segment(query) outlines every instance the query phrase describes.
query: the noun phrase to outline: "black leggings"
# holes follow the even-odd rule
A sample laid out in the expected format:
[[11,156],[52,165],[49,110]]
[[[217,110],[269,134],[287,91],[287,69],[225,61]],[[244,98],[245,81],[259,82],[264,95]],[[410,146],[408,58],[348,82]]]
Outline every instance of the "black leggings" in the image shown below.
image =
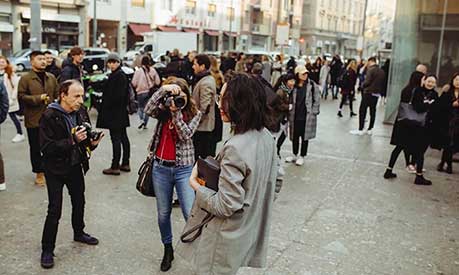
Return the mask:
[[308,140],[304,140],[305,130],[305,121],[300,121],[296,120],[294,121],[293,138],[293,142],[292,140],[293,146],[293,153],[295,156],[298,155],[300,143],[300,138],[301,140],[301,152],[300,156],[303,157],[307,155],[308,145]]
[[284,131],[283,130],[277,141],[277,153],[280,158],[280,151],[283,144],[286,139],[286,135]]
[[343,107],[344,103],[345,105],[346,100],[349,100],[349,103],[350,111],[353,112],[353,94],[349,93],[345,94],[342,94],[341,101],[339,106],[339,110],[341,111]]
[[389,163],[389,168],[393,168],[398,158],[399,154],[403,151],[405,159],[405,163],[407,167],[409,165],[415,163],[414,156],[401,146],[399,145],[397,145],[392,152],[391,155]]

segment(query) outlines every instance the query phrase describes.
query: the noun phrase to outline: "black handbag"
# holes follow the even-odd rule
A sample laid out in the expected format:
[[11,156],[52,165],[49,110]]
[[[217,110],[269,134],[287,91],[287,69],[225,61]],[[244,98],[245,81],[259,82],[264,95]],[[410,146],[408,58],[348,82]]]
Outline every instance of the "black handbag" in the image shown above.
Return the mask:
[[155,195],[152,178],[153,164],[153,156],[154,156],[151,152],[147,157],[146,159],[140,167],[138,171],[138,179],[136,185],[136,189],[142,194],[149,197],[155,197]]
[[413,98],[414,94],[414,90],[413,89],[411,98],[409,103],[404,102],[400,103],[399,107],[397,120],[400,121],[404,121],[409,124],[415,126],[419,126],[424,127],[426,122],[427,114],[427,112],[418,113],[414,108],[411,102]]
[[[199,158],[197,163],[198,173],[198,180],[200,184],[205,186],[217,192],[220,172],[220,166],[219,162],[210,156],[205,159]],[[209,223],[215,216],[209,213],[208,212],[201,222],[188,230],[182,234],[180,238],[183,243],[190,243],[197,239],[202,233],[203,227]]]

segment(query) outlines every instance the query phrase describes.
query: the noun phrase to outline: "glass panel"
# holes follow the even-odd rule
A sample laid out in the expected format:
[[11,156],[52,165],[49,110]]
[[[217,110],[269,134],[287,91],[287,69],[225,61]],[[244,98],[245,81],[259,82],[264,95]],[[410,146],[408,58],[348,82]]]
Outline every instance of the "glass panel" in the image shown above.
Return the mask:
[[394,25],[394,39],[392,57],[391,68],[385,117],[385,122],[393,122],[397,112],[399,104],[401,90],[407,83],[411,74],[415,69],[417,64],[422,63],[428,66],[428,72],[435,73],[441,32],[441,17],[443,13],[444,4],[444,0],[398,0]]
[[440,85],[444,85],[450,82],[452,76],[455,72],[459,72],[459,1],[449,0],[446,13],[445,29],[444,33],[442,51],[442,56],[440,62],[439,75],[439,79]]

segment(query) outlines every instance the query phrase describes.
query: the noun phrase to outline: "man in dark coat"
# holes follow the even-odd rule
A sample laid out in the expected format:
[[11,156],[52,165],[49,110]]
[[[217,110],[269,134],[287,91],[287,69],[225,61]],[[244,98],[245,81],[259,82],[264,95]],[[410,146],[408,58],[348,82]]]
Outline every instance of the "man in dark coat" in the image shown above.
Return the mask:
[[[109,53],[107,60],[107,65],[111,72],[103,90],[102,103],[96,126],[99,128],[109,129],[112,143],[113,153],[112,163],[110,168],[103,170],[103,173],[107,175],[120,175],[120,171],[130,172],[130,167],[129,163],[130,155],[130,143],[127,134],[126,128],[130,126],[129,121],[129,117],[127,109],[128,99],[128,85],[129,85],[127,77],[120,67],[121,60],[118,54],[114,53]],[[121,152],[121,146],[123,150],[123,156],[121,165],[120,166]]]
[[337,56],[334,56],[330,65],[331,84],[332,94],[333,99],[338,99],[338,94],[339,90],[338,83],[338,78],[339,78],[343,71],[343,61],[342,63],[341,58],[339,55],[335,55]]
[[97,147],[104,134],[94,136],[87,132],[86,128],[81,126],[84,123],[90,123],[88,114],[83,106],[83,100],[84,90],[81,84],[75,80],[63,82],[59,91],[59,101],[51,103],[40,119],[40,147],[43,154],[45,173],[47,181],[48,197],[48,209],[42,237],[42,247],[41,264],[43,268],[52,268],[54,264],[53,256],[60,217],[62,212],[63,188],[65,184],[71,197],[72,209],[72,224],[75,241],[90,245],[98,245],[98,240],[84,232],[84,209],[85,201],[84,192],[85,188],[84,175],[89,169],[89,154]]
[[82,83],[82,68],[81,62],[82,64],[84,56],[84,52],[81,48],[77,47],[73,47],[70,51],[69,56],[70,54],[70,58],[64,61],[62,65],[62,71],[59,79],[59,83],[61,83],[67,80],[73,79],[78,81]]
[[44,53],[45,55],[47,66],[45,69],[45,71],[50,73],[54,75],[58,79],[61,73],[61,69],[56,65],[56,61],[55,58],[50,51],[45,51]]

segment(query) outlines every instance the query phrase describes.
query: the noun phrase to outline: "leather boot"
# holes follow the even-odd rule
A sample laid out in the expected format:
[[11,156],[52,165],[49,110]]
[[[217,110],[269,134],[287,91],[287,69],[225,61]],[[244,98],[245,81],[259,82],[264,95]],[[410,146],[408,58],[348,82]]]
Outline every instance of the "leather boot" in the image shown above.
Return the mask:
[[392,169],[386,169],[385,173],[384,174],[384,178],[387,179],[396,178],[397,176],[396,174],[392,172]]
[[111,167],[112,168],[105,169],[103,170],[103,174],[108,175],[120,175],[120,170],[119,168],[115,168]]
[[164,247],[164,255],[161,264],[161,271],[165,272],[167,271],[171,268],[171,264],[174,259],[174,253],[173,249],[172,244],[165,244]]
[[432,185],[432,182],[431,181],[424,178],[423,175],[416,175],[416,178],[414,184],[419,185]]

